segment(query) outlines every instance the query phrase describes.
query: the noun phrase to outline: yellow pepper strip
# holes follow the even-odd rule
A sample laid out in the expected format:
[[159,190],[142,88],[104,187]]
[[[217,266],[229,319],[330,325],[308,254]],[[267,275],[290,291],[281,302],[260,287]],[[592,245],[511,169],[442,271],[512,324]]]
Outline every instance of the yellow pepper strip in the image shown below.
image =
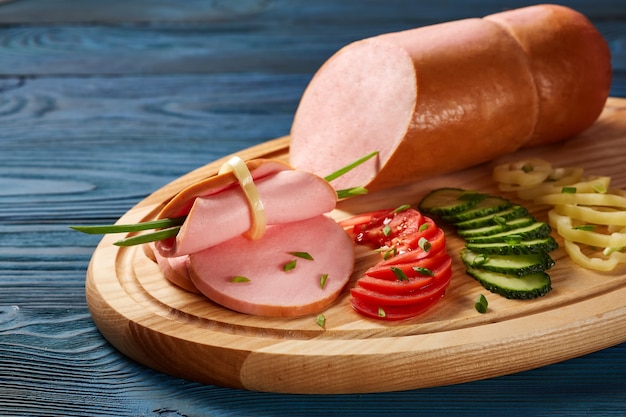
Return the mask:
[[592,206],[599,206],[621,208],[626,208],[626,196],[616,195],[618,194],[581,193],[575,192],[577,193],[555,193],[542,196],[536,198],[534,203],[541,204],[555,205],[568,204],[574,204]]
[[621,247],[626,246],[626,233],[616,232],[609,234],[604,234],[590,230],[578,229],[573,225],[571,217],[558,214],[556,209],[551,209],[548,214],[550,225],[556,229],[557,233],[565,239],[572,242],[583,243],[592,246],[603,248]]
[[523,199],[530,200],[541,194],[545,194],[560,191],[562,186],[569,185],[580,181],[584,173],[584,169],[579,167],[568,167],[564,168],[558,167],[552,169],[551,173],[548,176],[543,182],[536,184],[524,186],[514,184],[500,183],[498,185],[501,191],[510,192],[517,192],[519,197]]
[[584,222],[610,226],[626,226],[626,211],[606,208],[579,206],[571,204],[555,205],[555,209],[558,214],[570,217]]
[[577,244],[566,239],[564,242],[564,247],[566,252],[575,263],[583,267],[590,269],[606,272],[613,270],[620,264],[626,262],[626,253],[620,252],[614,252],[609,255],[608,258],[594,257],[590,257],[585,255]]
[[[602,188],[607,189],[611,181],[611,177],[605,176],[600,177],[592,177],[581,180],[581,177],[577,182],[576,180],[569,182],[568,178],[564,177],[562,180],[552,181],[554,182],[547,181],[534,187],[523,189],[517,191],[518,197],[525,200],[532,200],[542,195],[561,193],[563,187],[565,186],[575,188],[577,192],[584,193],[590,193]],[[573,179],[575,177],[568,177]]]
[[493,176],[494,180],[499,183],[519,186],[524,187],[538,185],[548,178],[552,171],[552,167],[549,162],[539,158],[531,158],[525,160],[509,163],[500,164],[493,169]]

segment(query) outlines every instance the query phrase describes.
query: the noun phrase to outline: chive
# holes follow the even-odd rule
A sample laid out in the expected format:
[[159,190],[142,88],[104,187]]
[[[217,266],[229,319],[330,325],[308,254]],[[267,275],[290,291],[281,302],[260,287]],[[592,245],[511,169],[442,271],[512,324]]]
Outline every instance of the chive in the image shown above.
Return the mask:
[[387,224],[383,226],[382,231],[384,235],[384,236],[388,237],[390,235],[392,231],[391,227]]
[[421,237],[418,242],[419,247],[425,251],[426,252],[430,251],[431,247],[431,243],[426,239],[427,238]]
[[307,252],[288,252],[289,254],[297,257],[300,258],[313,261],[315,259]]
[[408,277],[406,275],[403,270],[397,267],[390,267],[391,271],[393,272],[396,277],[398,281],[408,281]]
[[424,223],[419,227],[418,231],[421,232],[422,232],[428,229],[430,225],[429,223]]
[[296,268],[297,260],[293,260],[283,265],[283,270],[286,272],[290,271]]
[[411,268],[415,271],[425,276],[433,276],[435,275],[433,271],[428,268],[423,267],[419,267],[415,266],[415,267]]
[[409,204],[405,204],[398,207],[392,211],[392,214],[399,213],[407,210],[411,207]]
[[230,279],[230,282],[235,283],[243,283],[250,282],[250,279],[244,276],[235,276]]
[[383,255],[383,259],[386,260],[391,258],[397,255],[397,248],[393,247],[393,248],[386,250],[384,254]]
[[132,224],[108,225],[80,226],[70,226],[71,229],[88,234],[99,234],[122,233],[134,232],[155,229],[167,228],[175,226],[179,226],[183,224],[186,218],[186,216],[169,219],[162,219]]
[[353,196],[366,194],[369,193],[367,189],[361,186],[356,186],[358,187],[349,188],[347,189],[337,190],[337,195],[339,199],[347,198]]
[[505,237],[505,243],[510,244],[518,244],[522,242],[522,236],[518,235],[512,235]]
[[166,229],[162,229],[154,232],[143,234],[138,235],[124,239],[114,242],[114,245],[123,247],[127,247],[162,240],[172,237],[175,237],[180,229],[180,225],[175,227],[171,227]]
[[609,256],[613,253],[618,253],[623,251],[624,249],[624,247],[608,247],[603,250],[603,255],[608,256]]
[[379,307],[378,310],[378,317],[384,318],[385,316],[386,318],[386,313],[384,309],[381,307]]
[[574,226],[571,228],[575,230],[590,231],[594,231],[596,227],[596,226],[591,224],[588,224],[584,225],[580,225]]
[[521,167],[521,170],[525,173],[529,173],[534,171],[534,167],[531,165],[525,165]]
[[605,194],[607,191],[606,185],[605,187],[604,184],[594,184],[593,187],[594,192],[596,193]]
[[480,266],[486,263],[489,259],[489,257],[485,254],[478,254],[474,259],[472,262],[472,266],[476,266],[474,267]]
[[329,182],[341,176],[355,168],[380,153],[378,151],[374,151],[362,157],[340,169],[324,177],[325,180]]
[[328,274],[322,274],[320,278],[320,288],[324,289],[325,286],[328,278]]
[[326,320],[325,316],[322,314],[321,314],[317,316],[316,321],[317,325],[323,328],[325,328]]
[[480,294],[477,299],[474,306],[476,310],[477,311],[482,314],[486,313],[488,308],[488,302],[486,298],[483,294]]
[[563,187],[561,191],[561,193],[566,194],[575,194],[577,191],[576,187]]

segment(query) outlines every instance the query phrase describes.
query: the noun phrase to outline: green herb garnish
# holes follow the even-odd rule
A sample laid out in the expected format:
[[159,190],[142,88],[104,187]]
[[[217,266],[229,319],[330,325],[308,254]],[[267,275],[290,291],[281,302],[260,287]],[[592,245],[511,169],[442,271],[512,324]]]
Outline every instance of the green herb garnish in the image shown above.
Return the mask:
[[423,223],[418,229],[419,232],[422,232],[426,230],[430,227],[430,224],[428,223]]
[[378,317],[384,318],[385,316],[386,318],[386,313],[384,309],[381,307],[379,307],[378,310]]
[[427,276],[433,276],[435,275],[433,271],[431,269],[423,267],[419,267],[415,266],[416,267],[412,267],[412,269],[422,275]]
[[288,252],[289,254],[297,257],[300,258],[313,261],[315,259],[307,252]]
[[566,194],[575,194],[577,191],[576,187],[564,187],[561,189],[561,193]]
[[585,225],[580,225],[574,226],[571,228],[575,230],[588,231],[593,231],[597,228],[596,227],[595,225],[587,224]]
[[235,276],[230,279],[230,282],[235,283],[244,283],[252,281],[248,278],[244,276]]
[[316,321],[317,325],[323,328],[325,328],[326,320],[325,316],[322,314],[321,314],[317,316]]
[[325,286],[328,278],[328,274],[322,274],[320,278],[320,288],[324,289]]
[[408,281],[408,278],[403,270],[397,267],[392,267],[394,266],[390,267],[391,271],[393,272],[396,277],[398,281]]
[[407,210],[412,207],[408,204],[406,204],[398,207],[391,212],[393,214],[399,213]]
[[418,242],[418,246],[422,249],[427,252],[430,251],[431,247],[431,243],[426,239],[427,238],[421,237]]
[[184,223],[186,216],[176,217],[178,218],[156,220],[131,224],[98,225],[88,226],[70,226],[70,228],[83,233],[90,234],[105,234],[122,233],[135,232],[155,229],[168,228],[181,225]]
[[358,186],[358,187],[349,188],[347,189],[337,190],[337,195],[339,199],[347,198],[353,196],[367,194],[368,190],[362,186]]
[[390,235],[392,231],[391,227],[387,224],[385,224],[382,229],[382,231],[385,237],[391,236]]
[[329,182],[341,176],[355,168],[380,153],[378,151],[374,151],[362,157],[340,169],[324,177],[325,180]]
[[284,264],[283,266],[283,270],[286,272],[293,270],[296,267],[297,261],[296,259],[293,260]]
[[476,311],[482,314],[486,313],[488,308],[488,302],[486,298],[483,294],[480,294],[475,302],[474,308],[475,306]]
[[153,242],[166,239],[171,237],[175,237],[179,233],[180,226],[164,229],[149,233],[137,235],[114,242],[114,245],[122,247],[127,247],[147,243]]

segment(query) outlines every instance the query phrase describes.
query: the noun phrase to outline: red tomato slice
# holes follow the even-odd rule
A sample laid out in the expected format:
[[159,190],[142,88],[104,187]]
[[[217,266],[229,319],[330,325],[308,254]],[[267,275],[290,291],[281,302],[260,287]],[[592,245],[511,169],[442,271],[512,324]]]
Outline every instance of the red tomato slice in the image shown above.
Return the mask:
[[[452,259],[446,252],[442,252],[442,256],[443,260],[440,259],[438,265],[432,269],[434,276],[419,276],[411,277],[407,280],[389,279],[385,279],[375,278],[367,275],[360,278],[357,282],[357,286],[364,288],[368,290],[382,294],[391,295],[404,295],[424,289],[432,284],[446,274],[451,274]],[[396,276],[392,271],[391,274]]]
[[381,262],[379,266],[386,266],[411,263],[415,263],[421,259],[423,259],[445,250],[446,244],[445,239],[445,235],[442,229],[437,228],[434,236],[428,240],[430,247],[428,251],[418,246],[416,249],[402,253]]
[[388,306],[403,306],[419,304],[431,299],[435,295],[448,286],[451,276],[451,269],[449,268],[429,285],[418,290],[403,294],[385,294],[373,291],[358,286],[351,288],[351,294],[353,298],[360,299],[362,303],[385,307]]
[[365,271],[364,275],[380,279],[394,281],[398,280],[397,275],[393,272],[392,267],[400,269],[405,274],[407,278],[418,278],[425,277],[425,275],[415,270],[414,267],[420,267],[429,269],[434,272],[446,260],[451,256],[445,251],[439,251],[435,253],[430,253],[427,257],[420,259],[416,262],[408,263],[387,264],[379,263]]
[[392,321],[397,320],[409,319],[423,313],[434,305],[444,296],[446,288],[442,288],[439,292],[429,299],[421,303],[407,306],[379,306],[384,312],[384,316],[380,315],[379,307],[371,304],[363,303],[359,300],[355,298],[352,298],[352,305],[355,310],[364,315],[372,318]]

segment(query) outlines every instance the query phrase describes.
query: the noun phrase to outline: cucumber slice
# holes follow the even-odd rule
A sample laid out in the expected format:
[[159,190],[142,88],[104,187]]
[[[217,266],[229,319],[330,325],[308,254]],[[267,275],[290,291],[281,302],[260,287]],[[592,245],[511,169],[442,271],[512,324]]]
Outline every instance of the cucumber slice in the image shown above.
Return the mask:
[[549,252],[558,248],[558,244],[552,236],[549,236],[544,238],[528,240],[524,240],[518,243],[494,242],[484,243],[466,242],[466,248],[476,253],[506,255],[516,255]]
[[531,216],[524,216],[522,217],[516,218],[509,221],[493,225],[485,226],[476,228],[459,230],[456,232],[459,236],[467,240],[471,240],[472,238],[484,236],[488,236],[509,230],[529,226],[536,222],[535,218]]
[[528,215],[528,211],[525,207],[518,205],[514,205],[509,208],[498,212],[481,217],[459,222],[455,224],[456,228],[460,230],[471,229],[505,223],[505,222]]
[[539,239],[544,238],[550,235],[552,229],[546,222],[535,222],[526,226],[508,230],[495,234],[483,236],[467,237],[465,238],[467,242],[479,243],[498,242],[507,242],[509,238],[518,237],[523,240]]
[[419,210],[425,213],[440,216],[446,216],[468,210],[487,197],[486,195],[477,192],[464,190],[459,188],[440,188],[432,191],[424,197],[418,205]]
[[492,255],[478,254],[466,248],[461,251],[460,256],[466,267],[470,267],[475,269],[506,274],[520,277],[538,272],[543,272],[551,268],[555,262],[547,253],[543,253],[522,255]]
[[510,201],[504,198],[493,196],[488,196],[469,209],[457,213],[441,216],[443,220],[454,225],[461,222],[471,220],[477,218],[484,217],[508,208],[513,205]]
[[490,291],[498,294],[510,299],[533,299],[547,294],[551,289],[551,280],[548,274],[544,272],[538,272],[522,277],[477,269],[478,268],[467,267],[467,273],[475,279],[484,287]]

